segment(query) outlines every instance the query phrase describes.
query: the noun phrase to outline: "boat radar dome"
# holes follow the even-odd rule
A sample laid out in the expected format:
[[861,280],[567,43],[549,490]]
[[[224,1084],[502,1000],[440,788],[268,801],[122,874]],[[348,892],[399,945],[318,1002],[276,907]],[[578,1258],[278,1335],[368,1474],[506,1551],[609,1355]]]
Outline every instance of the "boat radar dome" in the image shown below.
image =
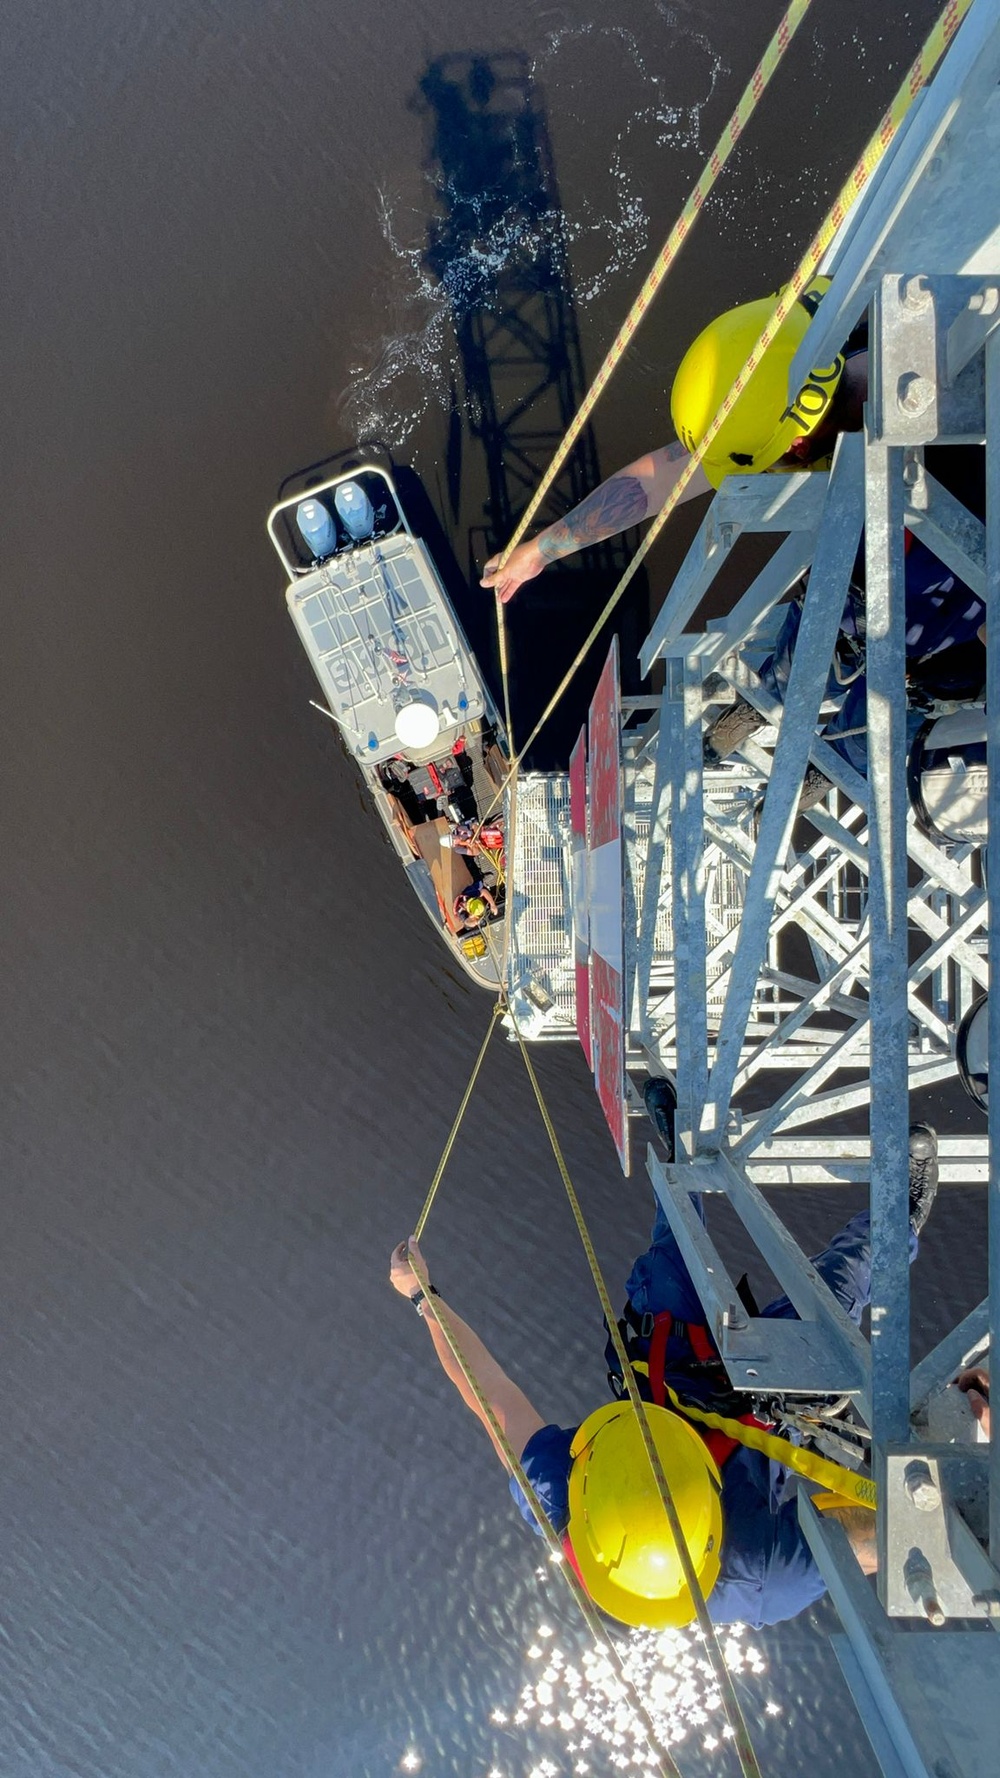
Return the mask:
[[430,746],[438,737],[440,730],[438,714],[434,706],[425,702],[415,700],[404,704],[397,709],[395,719],[395,734],[404,747],[415,749],[420,749]]
[[335,520],[324,503],[313,498],[305,498],[298,503],[295,516],[297,528],[308,550],[316,561],[322,560],[336,551],[337,537]]
[[374,528],[375,518],[371,503],[364,491],[356,482],[349,481],[337,487],[334,497],[336,510],[353,541],[360,541],[371,537]]

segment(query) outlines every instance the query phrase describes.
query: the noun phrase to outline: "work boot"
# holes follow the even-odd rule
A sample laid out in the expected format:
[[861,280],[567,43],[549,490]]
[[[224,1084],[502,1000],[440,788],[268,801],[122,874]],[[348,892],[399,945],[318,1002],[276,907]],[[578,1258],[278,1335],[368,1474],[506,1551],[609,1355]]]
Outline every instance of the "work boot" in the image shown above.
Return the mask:
[[911,1125],[909,1131],[909,1220],[914,1233],[919,1235],[927,1221],[937,1195],[939,1180],[938,1157],[938,1138],[935,1130],[928,1123],[918,1122]]
[[810,763],[803,783],[796,811],[802,815],[812,808],[834,788],[831,782],[821,770]]
[[677,1103],[676,1092],[670,1081],[663,1077],[648,1078],[642,1089],[647,1114],[667,1148],[669,1161],[674,1159],[674,1149],[675,1116]]
[[708,765],[718,764],[741,746],[743,742],[759,729],[767,725],[768,719],[741,697],[737,697],[735,704],[725,707],[706,732],[703,741],[703,762]]

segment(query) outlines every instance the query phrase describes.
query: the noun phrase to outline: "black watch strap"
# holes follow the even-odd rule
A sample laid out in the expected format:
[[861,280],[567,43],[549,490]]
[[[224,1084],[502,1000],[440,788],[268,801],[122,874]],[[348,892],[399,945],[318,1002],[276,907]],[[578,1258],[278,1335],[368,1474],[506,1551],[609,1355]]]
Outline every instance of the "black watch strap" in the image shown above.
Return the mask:
[[408,1299],[415,1308],[420,1312],[420,1305],[424,1302],[426,1294],[440,1295],[435,1286],[430,1285],[427,1294],[422,1288],[412,1295]]

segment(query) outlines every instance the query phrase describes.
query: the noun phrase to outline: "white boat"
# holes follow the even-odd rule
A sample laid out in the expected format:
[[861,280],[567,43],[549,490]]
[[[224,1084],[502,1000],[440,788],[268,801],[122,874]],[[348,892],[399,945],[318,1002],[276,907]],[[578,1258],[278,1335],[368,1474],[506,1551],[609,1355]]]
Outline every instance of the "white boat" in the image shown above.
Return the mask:
[[361,774],[412,887],[457,961],[480,985],[496,988],[502,966],[504,885],[502,849],[491,831],[502,818],[501,788],[508,764],[502,725],[427,546],[411,531],[393,481],[385,469],[367,464],[281,500],[268,515],[268,531],[288,578],[286,602],[331,714]]

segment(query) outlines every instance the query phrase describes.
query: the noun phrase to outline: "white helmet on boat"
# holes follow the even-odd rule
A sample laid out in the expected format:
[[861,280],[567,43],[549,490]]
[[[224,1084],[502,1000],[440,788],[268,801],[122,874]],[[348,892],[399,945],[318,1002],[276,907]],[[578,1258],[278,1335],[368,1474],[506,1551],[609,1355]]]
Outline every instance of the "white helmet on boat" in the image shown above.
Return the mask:
[[910,750],[907,769],[908,795],[920,825],[932,837],[954,843],[984,844],[987,836],[987,715],[983,705],[973,705],[927,721],[916,735]]
[[959,1076],[966,1091],[984,1112],[988,1112],[988,995],[982,998],[967,1011],[957,1030],[955,1046]]

